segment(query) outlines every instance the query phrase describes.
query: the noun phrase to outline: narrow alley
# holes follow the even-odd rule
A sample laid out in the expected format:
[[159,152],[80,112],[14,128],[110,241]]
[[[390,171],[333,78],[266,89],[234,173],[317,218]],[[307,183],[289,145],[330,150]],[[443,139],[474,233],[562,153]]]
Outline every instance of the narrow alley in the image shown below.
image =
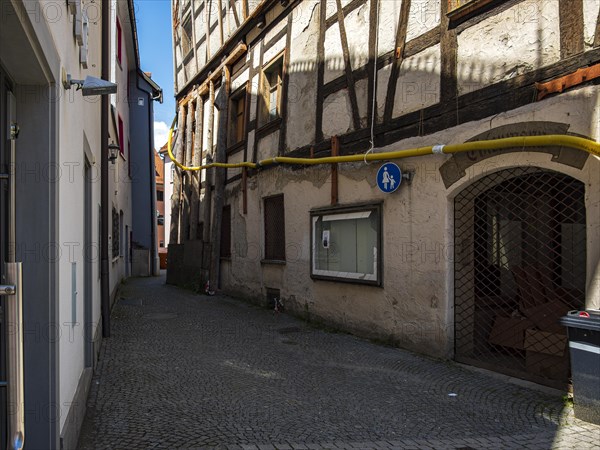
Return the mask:
[[473,371],[453,363],[431,360],[399,349],[381,346],[348,335],[323,331],[285,314],[274,316],[272,312],[225,296],[206,297],[164,284],[164,277],[128,280],[112,313],[112,337],[104,341],[88,401],[88,411],[80,441],[80,449],[195,448],[257,449],[358,448],[598,448],[600,428],[574,419],[570,408],[565,408],[560,392],[516,385],[496,375]]

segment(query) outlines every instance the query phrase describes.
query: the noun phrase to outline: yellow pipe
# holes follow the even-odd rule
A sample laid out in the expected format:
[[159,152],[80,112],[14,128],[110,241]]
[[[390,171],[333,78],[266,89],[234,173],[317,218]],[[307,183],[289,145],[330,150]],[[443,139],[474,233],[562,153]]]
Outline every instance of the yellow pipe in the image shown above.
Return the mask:
[[257,163],[248,162],[234,163],[213,163],[192,167],[185,166],[176,160],[172,152],[172,141],[175,119],[170,129],[168,137],[168,154],[176,166],[185,171],[194,171],[208,169],[213,167],[230,168],[257,168],[277,164],[288,164],[311,165],[367,161],[381,161],[397,159],[434,154],[448,154],[472,151],[491,150],[496,150],[508,148],[545,147],[550,146],[569,147],[584,151],[600,158],[600,143],[576,136],[562,135],[524,136],[471,142],[448,145],[437,145],[397,151],[329,157],[314,158],[275,157],[262,160]]

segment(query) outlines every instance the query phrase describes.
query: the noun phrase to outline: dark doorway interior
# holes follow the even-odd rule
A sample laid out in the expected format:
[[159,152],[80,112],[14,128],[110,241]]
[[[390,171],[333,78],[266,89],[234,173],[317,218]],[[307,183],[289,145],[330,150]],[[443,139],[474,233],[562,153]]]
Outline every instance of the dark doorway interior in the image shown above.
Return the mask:
[[557,321],[569,310],[583,307],[585,298],[586,256],[586,217],[584,184],[566,175],[536,168],[515,168],[494,173],[472,184],[455,198],[455,356],[457,360],[549,385],[562,386],[567,383],[569,372],[568,348],[565,330]]

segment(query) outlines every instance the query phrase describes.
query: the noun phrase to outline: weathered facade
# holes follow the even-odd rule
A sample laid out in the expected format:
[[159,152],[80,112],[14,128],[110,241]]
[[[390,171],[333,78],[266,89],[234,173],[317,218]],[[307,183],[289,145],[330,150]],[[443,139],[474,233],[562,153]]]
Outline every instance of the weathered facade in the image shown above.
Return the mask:
[[[567,381],[567,342],[557,320],[567,309],[600,307],[600,160],[587,152],[556,145],[404,158],[396,163],[411,176],[392,194],[377,189],[379,164],[360,162],[330,165],[219,169],[201,172],[178,171],[174,182],[169,271],[170,282],[203,284],[210,277],[223,291],[257,299],[282,298],[286,310],[437,357],[450,358],[551,384]],[[235,163],[284,156],[312,158],[379,152],[518,136],[573,135],[598,140],[598,90],[593,80],[600,74],[600,35],[598,17],[600,2],[551,0],[463,1],[431,0],[243,1],[190,0],[173,2],[173,19],[178,130],[174,146],[176,159],[190,167],[208,161]]]

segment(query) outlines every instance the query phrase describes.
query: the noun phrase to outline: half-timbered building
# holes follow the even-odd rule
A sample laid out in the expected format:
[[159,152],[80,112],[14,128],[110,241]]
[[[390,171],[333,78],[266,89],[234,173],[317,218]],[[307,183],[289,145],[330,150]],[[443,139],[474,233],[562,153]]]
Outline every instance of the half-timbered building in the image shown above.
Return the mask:
[[[260,301],[281,300],[287,311],[437,357],[448,358],[548,384],[563,384],[568,378],[568,347],[558,319],[570,309],[600,307],[600,160],[582,150],[551,144],[535,147],[517,147],[407,158],[396,161],[404,176],[400,179],[387,178],[383,190],[378,187],[380,162],[309,165],[273,165],[269,167],[176,171],[170,234],[168,282],[204,286]],[[570,135],[598,141],[598,77],[600,73],[600,2],[583,0],[262,0],[174,0],[172,12],[178,123],[174,147],[176,160],[189,167],[208,162],[255,162],[279,156],[311,158],[383,152],[519,136]]]

